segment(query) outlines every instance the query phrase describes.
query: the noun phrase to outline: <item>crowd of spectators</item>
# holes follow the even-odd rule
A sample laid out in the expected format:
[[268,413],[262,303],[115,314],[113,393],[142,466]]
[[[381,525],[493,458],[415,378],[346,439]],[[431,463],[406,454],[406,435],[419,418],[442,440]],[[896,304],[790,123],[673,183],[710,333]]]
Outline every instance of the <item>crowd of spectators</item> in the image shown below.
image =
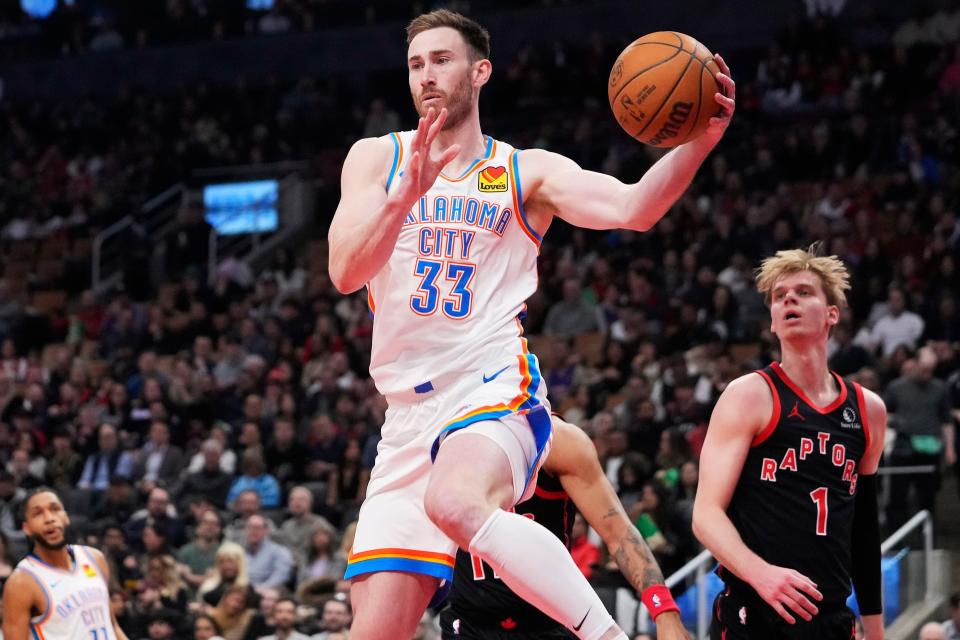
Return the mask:
[[[468,12],[471,2],[464,0],[443,3],[387,0],[367,0],[363,2],[348,0],[142,0],[134,4],[120,0],[26,0],[28,12],[20,0],[15,0],[0,6],[0,60],[71,56],[86,53],[204,41],[217,41],[248,36],[277,36],[332,28],[368,25],[407,20],[435,5]],[[517,6],[506,0],[484,0],[482,6],[485,11]],[[584,0],[537,0],[524,4],[535,6],[575,4]]]
[[[650,233],[583,231],[556,224],[541,249],[541,289],[529,302],[525,324],[556,408],[590,433],[611,482],[667,574],[698,551],[689,522],[698,476],[697,459],[712,405],[730,380],[779,356],[763,302],[753,290],[751,270],[767,254],[821,240],[853,273],[851,303],[830,341],[830,366],[884,395],[896,433],[886,464],[936,464],[956,458],[945,446],[946,427],[960,416],[958,153],[955,35],[948,42],[923,39],[859,50],[844,41],[832,20],[815,19],[786,30],[768,52],[729,54],[738,84],[738,112],[726,137],[677,206]],[[322,238],[277,255],[257,274],[239,264],[224,265],[208,278],[197,269],[185,268],[150,286],[74,295],[66,318],[30,318],[0,282],[0,581],[26,547],[16,515],[25,490],[45,482],[63,492],[77,537],[102,547],[113,569],[113,605],[130,637],[292,637],[291,632],[338,640],[350,624],[349,592],[341,577],[387,407],[367,375],[372,324],[364,295],[339,296],[329,282]],[[124,94],[106,102],[1,104],[0,213],[6,246],[44,236],[89,233],[198,166],[305,158],[321,186],[334,185],[347,145],[361,135],[379,135],[406,122],[408,95],[358,96],[337,78],[304,78],[293,84],[242,82],[233,87],[194,86],[176,96]],[[521,147],[540,146],[563,153],[583,164],[634,181],[659,153],[623,136],[602,101],[605,72],[622,43],[599,40],[520,50],[483,93],[484,129]],[[884,520],[890,530],[916,506],[934,507],[940,473],[896,479]],[[579,521],[572,548],[579,565],[598,588],[625,586],[613,562]],[[425,617],[423,638],[434,633]]]

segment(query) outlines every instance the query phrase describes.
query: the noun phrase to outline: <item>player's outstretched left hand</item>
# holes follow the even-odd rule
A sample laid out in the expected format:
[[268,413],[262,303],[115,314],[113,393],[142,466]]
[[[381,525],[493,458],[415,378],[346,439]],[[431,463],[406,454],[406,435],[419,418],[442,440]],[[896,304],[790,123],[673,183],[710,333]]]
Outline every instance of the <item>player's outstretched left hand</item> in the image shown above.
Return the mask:
[[722,111],[720,115],[711,118],[706,134],[715,140],[719,140],[723,135],[733,116],[735,108],[736,85],[730,74],[730,69],[720,54],[714,54],[714,58],[720,70],[715,77],[721,88],[721,92],[715,93],[715,100],[720,106]]
[[418,125],[410,144],[411,154],[403,170],[403,178],[396,189],[387,197],[395,199],[401,204],[401,209],[407,211],[432,187],[443,168],[456,157],[461,148],[458,143],[444,149],[433,150],[433,143],[442,129],[448,115],[446,107],[438,112],[431,107],[425,116],[419,119]]

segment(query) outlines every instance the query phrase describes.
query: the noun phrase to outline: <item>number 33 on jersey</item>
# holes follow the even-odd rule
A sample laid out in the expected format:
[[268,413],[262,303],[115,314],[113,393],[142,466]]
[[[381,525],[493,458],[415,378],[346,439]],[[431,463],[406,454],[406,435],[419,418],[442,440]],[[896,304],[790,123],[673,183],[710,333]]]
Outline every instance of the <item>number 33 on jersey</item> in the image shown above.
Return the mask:
[[[525,300],[536,291],[540,236],[528,225],[523,211],[517,152],[507,144],[486,137],[484,154],[459,175],[440,174],[434,185],[408,213],[390,260],[367,285],[369,306],[374,317],[371,371],[381,393],[404,391],[445,373],[476,369],[480,354],[506,356],[523,353],[522,332],[518,319],[523,313]],[[390,134],[395,153],[386,184],[388,193],[402,181],[406,153],[413,131]]]

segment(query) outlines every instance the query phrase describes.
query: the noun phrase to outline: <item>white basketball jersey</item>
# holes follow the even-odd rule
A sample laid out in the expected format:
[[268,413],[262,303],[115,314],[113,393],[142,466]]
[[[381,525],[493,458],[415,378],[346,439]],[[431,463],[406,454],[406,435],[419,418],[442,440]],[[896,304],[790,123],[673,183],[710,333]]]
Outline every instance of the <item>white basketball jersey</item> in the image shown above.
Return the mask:
[[[460,176],[439,175],[434,185],[408,214],[390,259],[367,285],[369,305],[375,317],[370,372],[379,390],[386,395],[430,388],[430,381],[444,374],[471,371],[526,352],[520,321],[526,299],[536,291],[540,236],[526,223],[519,180],[517,152],[508,145],[485,136],[486,151]],[[405,178],[402,172],[414,131],[390,134],[395,152],[387,183],[388,194]]]
[[109,591],[105,579],[87,547],[72,544],[70,548],[74,561],[73,571],[69,572],[50,566],[31,554],[18,563],[17,569],[31,575],[41,587],[46,599],[46,609],[31,621],[32,638],[39,640],[117,640],[111,620]]

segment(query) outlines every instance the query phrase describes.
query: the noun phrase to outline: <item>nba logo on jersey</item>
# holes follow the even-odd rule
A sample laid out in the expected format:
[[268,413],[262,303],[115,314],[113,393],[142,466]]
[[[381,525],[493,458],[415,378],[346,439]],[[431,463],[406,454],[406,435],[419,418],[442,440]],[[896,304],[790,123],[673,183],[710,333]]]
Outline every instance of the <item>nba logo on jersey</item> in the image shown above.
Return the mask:
[[508,175],[504,166],[498,166],[496,167],[488,167],[482,170],[478,175],[478,189],[482,192],[506,192],[508,189]]

